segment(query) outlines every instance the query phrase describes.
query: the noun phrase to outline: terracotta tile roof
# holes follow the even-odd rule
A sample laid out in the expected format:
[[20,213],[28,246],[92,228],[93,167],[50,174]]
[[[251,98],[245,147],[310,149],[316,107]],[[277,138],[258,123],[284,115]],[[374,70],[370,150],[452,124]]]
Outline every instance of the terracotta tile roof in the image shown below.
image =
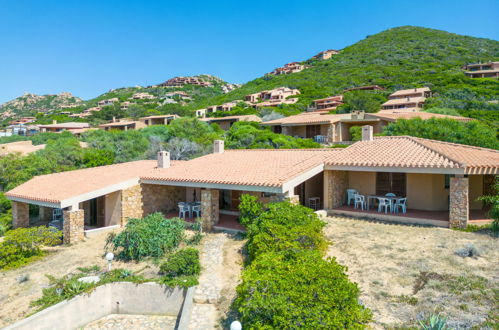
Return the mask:
[[426,120],[432,118],[441,118],[452,119],[460,121],[466,122],[474,120],[474,119],[467,117],[455,116],[440,114],[418,111],[408,112],[410,111],[396,111],[384,110],[377,113],[371,113],[368,115],[391,121],[395,121],[399,119],[407,119],[420,118]]
[[292,126],[296,125],[319,124],[329,124],[340,121],[342,119],[348,119],[350,114],[323,114],[316,112],[310,112],[282,118],[261,123],[264,125],[281,125],[285,126],[287,125]]
[[155,169],[146,174],[142,175],[141,180],[206,183],[217,184],[274,187],[280,187],[289,180],[313,168],[323,164],[328,155],[333,155],[339,153],[339,149],[295,149],[291,150],[279,149],[270,149],[268,150],[228,150],[221,154],[211,154],[188,161],[176,166],[165,169]]
[[91,168],[37,176],[6,193],[6,197],[14,197],[38,201],[54,203],[59,203],[66,199],[101,189],[116,184],[139,178],[140,174],[145,173],[156,167],[157,161],[144,160],[118,164]]
[[174,114],[172,115],[169,114],[165,115],[156,115],[144,117],[141,117],[140,120],[153,119],[173,118],[176,119],[181,117],[179,116]]
[[39,125],[40,128],[69,128],[67,129],[76,128],[87,128],[91,126],[87,123],[75,122],[65,122],[67,123],[62,123],[43,125]]
[[132,125],[137,123],[137,121],[119,121],[115,122],[112,122],[104,124],[99,125],[99,127],[114,127],[127,126]]
[[369,167],[408,168],[433,169],[449,169],[462,170],[464,174],[490,174],[499,173],[499,151],[490,149],[438,141],[406,136],[396,136],[392,137],[382,137],[376,138],[372,141],[360,141],[331,156],[326,162],[326,166]]
[[386,102],[381,105],[383,106],[396,105],[410,103],[420,103],[425,102],[426,98],[424,97],[411,97],[409,98],[403,98],[395,99],[391,99]]
[[199,119],[199,120],[207,122],[213,122],[230,120],[243,121],[249,121],[262,122],[261,118],[256,115],[238,115],[240,116],[235,116],[217,117],[203,118]]
[[429,87],[423,87],[421,88],[416,88],[401,90],[399,90],[391,94],[390,96],[399,96],[417,93],[422,93],[431,91]]

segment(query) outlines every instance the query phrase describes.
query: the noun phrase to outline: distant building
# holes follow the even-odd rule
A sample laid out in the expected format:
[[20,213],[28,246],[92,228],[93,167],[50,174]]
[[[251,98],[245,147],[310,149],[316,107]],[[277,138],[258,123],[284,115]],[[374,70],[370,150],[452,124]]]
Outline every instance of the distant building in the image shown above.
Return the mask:
[[336,109],[339,105],[343,104],[343,95],[337,95],[329,97],[321,99],[315,100],[314,101],[314,106],[309,108],[308,111],[313,111],[328,112]]
[[127,110],[131,104],[131,102],[127,101],[124,102],[120,104],[120,109],[123,110]]
[[107,106],[112,105],[116,102],[119,102],[119,99],[117,98],[112,98],[110,99],[102,100],[97,103],[100,106]]
[[215,118],[203,118],[199,120],[212,124],[210,123],[217,123],[222,130],[229,130],[232,125],[236,122],[241,121],[245,121],[262,122],[261,118],[255,115],[242,115],[238,116],[231,116]]
[[473,78],[499,78],[499,62],[490,62],[486,63],[477,63],[469,64],[463,67],[467,76]]
[[174,120],[178,118],[181,118],[177,115],[157,115],[153,116],[143,117],[139,119],[147,126],[158,125],[168,125]]
[[426,87],[421,88],[417,88],[397,91],[391,94],[388,101],[382,104],[382,110],[404,109],[406,111],[418,111],[422,109],[425,101],[427,97],[431,97],[432,94],[430,88]]
[[251,103],[253,107],[270,107],[277,106],[281,104],[294,104],[299,100],[296,98],[289,98],[287,97],[298,95],[301,93],[298,89],[293,89],[286,87],[279,87],[271,90],[265,90],[258,93],[250,94],[245,96],[245,101]]
[[10,125],[14,125],[25,124],[30,123],[36,121],[36,117],[23,117],[16,120],[9,122]]
[[293,62],[285,64],[283,67],[276,68],[271,73],[270,71],[269,75],[277,75],[294,73],[299,72],[309,67],[298,62]]
[[349,88],[344,90],[344,92],[352,91],[357,90],[384,90],[386,89],[382,87],[377,85],[368,85],[366,86],[362,86]]
[[132,95],[132,99],[140,100],[145,99],[155,99],[155,96],[148,93],[136,93]]
[[326,60],[330,58],[334,55],[339,54],[339,51],[337,50],[326,50],[319,53],[312,58],[314,58],[322,60]]
[[75,122],[57,123],[55,119],[52,124],[46,125],[39,125],[39,128],[41,132],[52,132],[56,133],[68,130],[69,131],[73,129],[77,129],[88,128],[91,126],[87,123]]
[[114,119],[114,117],[112,122],[100,125],[99,124],[99,128],[107,131],[110,130],[123,130],[121,131],[133,130],[142,128],[147,127],[145,123],[141,121],[135,121],[124,119],[120,121]]
[[206,87],[211,86],[211,83],[203,80],[197,77],[175,77],[173,78],[168,80],[158,85],[160,87],[182,87],[185,85],[194,85]]

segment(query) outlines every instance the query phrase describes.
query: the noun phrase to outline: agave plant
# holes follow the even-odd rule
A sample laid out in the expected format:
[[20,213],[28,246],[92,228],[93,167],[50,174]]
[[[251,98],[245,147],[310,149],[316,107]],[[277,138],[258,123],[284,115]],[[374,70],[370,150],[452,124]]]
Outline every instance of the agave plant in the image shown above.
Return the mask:
[[444,330],[449,329],[447,325],[447,319],[438,315],[433,314],[428,319],[419,321],[420,325],[423,330]]

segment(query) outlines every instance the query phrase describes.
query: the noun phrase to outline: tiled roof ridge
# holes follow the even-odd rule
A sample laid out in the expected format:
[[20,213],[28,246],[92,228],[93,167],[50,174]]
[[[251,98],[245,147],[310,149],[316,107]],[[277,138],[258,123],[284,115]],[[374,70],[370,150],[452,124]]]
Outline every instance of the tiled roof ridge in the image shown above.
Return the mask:
[[76,169],[65,171],[46,174],[34,176],[33,178],[35,178],[47,176],[60,176],[65,174],[69,172],[76,172],[76,171],[80,172],[94,170],[98,168],[112,167],[119,166],[124,166],[131,163],[148,162],[152,162],[155,160],[136,160],[134,161],[126,162],[107,165],[84,168]]
[[434,142],[436,143],[449,145],[459,147],[463,147],[470,148],[478,150],[489,151],[498,152],[499,154],[499,150],[497,150],[489,148],[482,147],[463,144],[452,142],[438,140],[425,138],[417,137],[406,135],[402,135],[398,136],[379,136],[375,137],[375,139],[386,138],[407,138],[415,140],[424,141]]
[[296,152],[301,151],[314,151],[318,152],[331,151],[338,151],[343,149],[341,148],[303,148],[305,149],[294,148],[284,149],[286,148],[277,149],[273,149],[258,148],[254,149],[225,149],[225,152],[232,152],[243,151],[247,152],[252,151],[270,151],[274,152],[279,151],[292,151]]

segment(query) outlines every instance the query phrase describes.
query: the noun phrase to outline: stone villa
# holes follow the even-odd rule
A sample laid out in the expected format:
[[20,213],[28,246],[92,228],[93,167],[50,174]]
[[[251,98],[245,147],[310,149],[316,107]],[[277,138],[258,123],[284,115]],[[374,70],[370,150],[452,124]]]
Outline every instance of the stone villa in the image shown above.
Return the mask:
[[[244,193],[254,194],[264,203],[286,199],[308,206],[313,199],[315,205],[331,214],[343,214],[374,218],[379,220],[426,224],[445,227],[464,227],[469,223],[483,223],[487,221],[484,206],[476,197],[492,192],[493,176],[499,173],[499,151],[488,149],[405,136],[373,138],[373,127],[365,125],[362,132],[362,140],[344,149],[272,150],[224,150],[224,141],[215,141],[213,153],[187,161],[170,161],[168,152],[159,152],[157,161],[147,160],[38,176],[6,193],[7,198],[13,201],[13,227],[20,227],[51,222],[53,209],[63,209],[62,225],[65,242],[75,242],[107,227],[125,225],[128,218],[139,218],[154,212],[161,212],[169,218],[178,215],[177,204],[182,201],[200,201],[202,223],[205,230],[237,224],[239,197]],[[355,208],[346,204],[347,189],[356,189],[362,196],[381,195],[391,192],[407,198],[407,213],[389,214]],[[29,205],[37,205],[38,217],[30,219]]]
[[499,78],[499,62],[491,62],[485,63],[477,63],[469,64],[463,67],[467,76],[471,78]]
[[388,101],[382,104],[382,110],[391,110],[395,109],[400,110],[402,109],[406,111],[418,111],[422,109],[426,98],[431,97],[432,94],[430,88],[426,87],[418,88],[403,90],[399,90],[391,94]]

